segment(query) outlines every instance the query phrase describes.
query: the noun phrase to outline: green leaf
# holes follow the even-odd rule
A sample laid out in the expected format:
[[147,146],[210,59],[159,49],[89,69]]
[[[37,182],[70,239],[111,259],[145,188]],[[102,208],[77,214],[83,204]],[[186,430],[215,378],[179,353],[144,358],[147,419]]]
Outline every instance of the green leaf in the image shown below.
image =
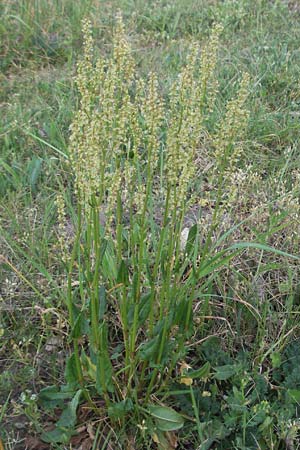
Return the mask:
[[38,141],[44,144],[55,151],[57,153],[67,159],[68,159],[68,155],[61,150],[55,147],[54,146],[38,136],[32,133],[28,130],[24,128],[22,128],[22,131]]
[[239,368],[239,366],[233,365],[222,365],[224,366],[219,366],[215,368],[215,371],[214,378],[221,381],[226,380],[230,378],[238,372]]
[[207,438],[200,446],[198,449],[199,450],[209,450],[215,441],[215,439],[211,438]]
[[108,353],[103,354],[98,356],[96,366],[96,388],[99,394],[102,394],[107,391],[112,392],[114,391],[114,388],[112,378],[112,367],[110,359]]
[[84,315],[83,317],[83,312],[80,312],[77,317],[74,325],[71,331],[69,339],[74,339],[78,338],[82,336],[83,325]]
[[285,252],[263,244],[247,242],[242,242],[233,245],[226,250],[237,249],[253,248],[255,249],[267,251],[275,254],[291,258],[298,260],[300,259],[300,257]]
[[189,255],[192,251],[193,251],[197,235],[198,231],[198,225],[196,224],[194,224],[189,230],[188,236],[185,248],[185,253]]
[[281,354],[278,352],[273,352],[270,357],[271,357],[272,365],[273,368],[279,368],[282,362]]
[[149,293],[144,295],[143,295],[140,300],[139,309],[139,326],[142,326],[147,319],[149,317],[151,304],[150,303],[151,293]]
[[202,265],[201,264],[199,268],[196,272],[198,277],[204,277],[216,270],[224,266],[239,253],[238,251],[234,252],[229,255],[225,256],[226,251],[228,250],[222,250],[224,251],[220,251],[217,255],[210,259]]
[[76,365],[75,355],[74,353],[68,357],[66,362],[65,373],[64,373],[67,384],[74,387],[78,385],[78,377]]
[[5,170],[2,170],[0,172],[3,177],[2,185],[1,187],[1,191],[4,195],[5,190],[9,187],[8,186],[12,185],[14,189],[19,189],[22,184],[23,178],[22,180],[22,175],[21,171],[14,167],[12,167],[3,160],[1,158],[0,163],[0,168]]
[[69,399],[74,395],[74,390],[64,391],[63,391],[59,388],[56,386],[48,386],[40,391],[38,398],[39,402],[44,408],[51,409],[58,407],[62,407],[64,403],[64,400]]
[[160,335],[158,335],[151,339],[152,340],[147,341],[140,346],[139,354],[139,358],[144,361],[149,361],[156,358],[154,358],[158,351],[160,339]]
[[75,431],[70,429],[66,429],[56,428],[54,430],[42,433],[41,438],[44,442],[51,443],[64,444],[68,444],[71,438],[75,433]]
[[[185,330],[186,326],[186,321],[188,310],[188,299],[184,298],[181,300],[180,300],[176,306],[176,310],[175,323],[177,324]],[[190,315],[190,322],[192,319],[192,315]]]
[[289,396],[292,400],[294,402],[300,404],[300,390],[298,389],[288,389],[287,392]]
[[[127,323],[129,327],[131,327],[133,323],[134,315],[134,308],[135,310],[134,304],[130,304],[132,305],[129,305],[127,313]],[[128,299],[130,300],[130,298],[128,295]]]
[[136,272],[134,272],[132,278],[132,283],[131,281],[132,289],[132,297],[135,302],[138,296],[138,273]]
[[43,160],[42,159],[38,157],[34,157],[29,163],[27,167],[27,173],[30,186],[31,189],[34,193],[36,190],[37,183],[41,173]]
[[83,370],[86,371],[87,375],[94,381],[96,381],[96,365],[92,363],[91,359],[87,356],[84,350],[82,350],[81,355],[81,362]]
[[133,403],[131,399],[128,398],[120,402],[114,404],[108,408],[108,414],[111,419],[120,419],[124,417],[128,412],[132,411],[133,407]]
[[103,238],[101,242],[100,249],[100,261],[102,261],[104,257],[106,250],[108,242],[107,240]]
[[103,275],[104,279],[106,278],[109,280],[116,280],[118,274],[117,269],[114,252],[113,247],[107,244],[106,249],[103,255],[102,263]]
[[187,372],[188,377],[194,379],[199,379],[208,378],[210,373],[211,366],[209,362],[206,362],[202,367],[194,371],[191,371]]
[[183,417],[174,410],[168,407],[155,406],[149,405],[149,411],[150,415],[154,418],[158,429],[162,431],[171,431],[180,429],[184,425],[184,421]]
[[106,295],[105,287],[104,286],[100,286],[99,289],[99,321],[101,321],[106,311],[107,306]]
[[265,430],[270,428],[270,427],[273,423],[273,417],[267,416],[263,423],[258,427],[258,429],[261,433],[262,432]]
[[57,426],[60,427],[72,428],[75,426],[77,418],[77,408],[79,404],[80,398],[82,394],[82,390],[78,390],[71,401],[69,402],[67,406],[63,411],[61,416],[58,422],[57,421]]
[[[150,307],[151,307],[150,303],[151,293],[147,293],[142,296],[139,302],[138,309],[139,309],[138,316],[138,322],[139,326],[143,325],[149,316],[150,312]],[[127,317],[127,321],[129,326],[131,326],[133,322],[135,306],[135,304],[130,304],[128,308]],[[128,297],[128,303],[130,303],[130,297]]]
[[99,328],[99,333],[100,337],[101,347],[97,356],[96,361],[96,388],[99,394],[107,391],[112,392],[114,391],[114,386],[112,376],[113,370],[110,358],[108,351],[107,324],[106,323],[102,323]]
[[129,277],[128,268],[126,262],[123,260],[122,260],[119,267],[118,271],[117,280],[118,285],[119,283],[125,286],[128,286],[129,284]]

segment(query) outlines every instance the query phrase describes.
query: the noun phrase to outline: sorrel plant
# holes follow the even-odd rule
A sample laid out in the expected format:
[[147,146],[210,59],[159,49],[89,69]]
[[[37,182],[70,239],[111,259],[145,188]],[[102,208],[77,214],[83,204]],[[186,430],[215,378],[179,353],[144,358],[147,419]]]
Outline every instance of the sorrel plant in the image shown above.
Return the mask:
[[[244,74],[237,98],[229,103],[227,113],[217,128],[209,144],[215,155],[215,176],[218,181],[214,211],[204,243],[197,219],[192,227],[186,228],[185,219],[190,207],[201,204],[197,194],[197,161],[207,137],[207,124],[214,107],[218,84],[215,76],[220,26],[214,26],[207,44],[200,50],[198,43],[192,43],[185,65],[163,100],[156,74],[151,72],[144,81],[138,75],[121,16],[117,16],[112,55],[108,60],[100,58],[95,62],[90,22],[84,21],[84,54],[78,65],[76,81],[80,96],[80,105],[71,126],[70,149],[70,167],[74,176],[74,200],[77,210],[71,253],[67,249],[64,231],[65,215],[62,194],[57,201],[60,226],[60,242],[68,279],[66,296],[73,353],[68,359],[66,372],[73,385],[80,389],[91,407],[101,415],[97,400],[101,398],[111,419],[121,421],[124,416],[137,408],[142,417],[153,416],[159,421],[162,430],[173,430],[183,425],[174,410],[153,409],[154,395],[167,389],[170,382],[179,379],[187,351],[185,345],[194,333],[193,307],[210,285],[216,271],[227,264],[237,251],[231,248],[219,248],[214,238],[220,217],[225,183],[240,157],[241,139],[247,123],[247,112],[244,105],[248,90],[248,76]],[[163,421],[166,414],[176,418],[167,426]]]

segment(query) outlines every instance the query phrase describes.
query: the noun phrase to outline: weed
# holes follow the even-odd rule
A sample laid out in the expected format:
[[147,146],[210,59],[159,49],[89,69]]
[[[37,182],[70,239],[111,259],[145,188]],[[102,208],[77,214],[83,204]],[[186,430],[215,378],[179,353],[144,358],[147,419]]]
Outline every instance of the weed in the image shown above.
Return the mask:
[[[0,367],[1,443],[8,448],[42,448],[48,445],[33,436],[44,428],[53,448],[177,448],[295,448],[299,445],[298,402],[299,266],[297,258],[299,243],[299,161],[297,156],[299,91],[299,26],[296,2],[242,1],[145,1],[19,2],[11,1],[4,5],[1,31],[1,103],[3,114],[0,135],[2,150],[0,161],[1,267]],[[90,57],[77,71],[77,85],[72,81],[73,63],[82,52],[80,24],[84,15],[91,18],[95,43]],[[222,24],[223,29],[216,54],[208,44],[213,22]],[[82,100],[86,92],[88,112],[81,137],[77,122],[84,119]],[[197,109],[195,100],[205,82],[207,87],[206,101]],[[115,24],[116,8],[122,8],[126,28]],[[104,151],[103,181],[96,181]],[[250,75],[244,81],[244,93],[238,89],[244,72]],[[232,143],[226,142],[228,125],[232,130]],[[169,213],[164,215],[169,185]],[[120,70],[117,59],[130,62]],[[100,271],[98,297],[95,273]],[[34,396],[45,386],[39,397],[39,410]],[[72,143],[67,129],[73,121]],[[98,313],[98,333],[92,321]],[[49,427],[62,414],[54,431]],[[76,248],[73,267],[69,255]],[[176,127],[182,117],[181,134]],[[69,319],[65,304],[68,297]]]
[[[248,117],[245,105],[249,87],[249,75],[243,77],[237,98],[228,103],[227,112],[216,130],[212,143],[216,174],[216,197],[212,219],[206,225],[205,245],[201,245],[197,222],[191,227],[183,245],[182,239],[183,225],[188,209],[198,201],[191,189],[195,182],[195,161],[204,136],[208,133],[205,124],[212,113],[217,92],[217,84],[214,77],[220,27],[215,26],[198,64],[199,48],[193,43],[185,66],[171,88],[166,102],[160,97],[157,76],[151,72],[146,82],[137,77],[122,19],[118,15],[111,60],[93,60],[93,42],[89,22],[84,22],[84,55],[78,66],[77,84],[81,95],[80,107],[71,127],[70,166],[74,175],[78,209],[71,254],[65,247],[62,255],[67,271],[66,303],[68,310],[73,353],[68,359],[65,374],[67,383],[62,392],[72,398],[59,420],[55,431],[45,434],[44,439],[53,442],[67,442],[72,435],[78,406],[82,397],[96,414],[106,415],[130,436],[133,418],[139,422],[142,433],[137,438],[160,442],[166,439],[164,433],[180,429],[184,423],[183,416],[163,403],[154,400],[158,395],[168,391],[170,384],[175,382],[178,363],[187,357],[185,346],[194,331],[193,303],[200,300],[209,282],[213,283],[217,273],[239,253],[239,248],[251,247],[271,250],[270,247],[246,243],[229,247],[220,244],[224,234],[216,241],[224,202],[228,207],[229,201],[224,195],[241,158],[242,141]],[[65,219],[62,197],[58,197],[59,240],[63,248]],[[200,441],[204,441],[204,425],[199,417],[193,389],[191,395]],[[216,371],[215,378],[223,380],[235,373],[233,366],[224,366],[221,372]],[[61,395],[51,388],[46,388],[42,395],[51,402]],[[237,417],[244,422],[241,445],[246,446],[246,425],[248,418],[246,414]],[[248,381],[241,378],[241,405],[246,402],[245,391]],[[94,399],[96,393],[104,400],[105,408],[99,409]],[[199,370],[184,379],[203,378],[206,372]],[[155,215],[159,207],[162,220],[158,223]]]

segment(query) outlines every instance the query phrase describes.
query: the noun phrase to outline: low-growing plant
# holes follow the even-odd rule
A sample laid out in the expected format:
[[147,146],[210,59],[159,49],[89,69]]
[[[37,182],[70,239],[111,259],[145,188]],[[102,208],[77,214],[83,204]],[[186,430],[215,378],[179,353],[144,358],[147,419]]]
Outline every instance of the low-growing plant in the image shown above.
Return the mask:
[[[205,446],[198,448],[237,449],[276,449],[293,448],[298,441],[300,426],[297,409],[297,402],[299,398],[299,370],[298,345],[297,341],[288,345],[283,353],[274,352],[271,356],[270,368],[263,373],[257,367],[253,367],[252,355],[245,351],[241,351],[233,358],[222,349],[221,340],[213,336],[200,346],[200,351],[214,369],[206,378],[194,383],[194,397],[201,419],[200,423]],[[183,413],[188,414],[192,409],[192,401],[189,394],[185,393],[178,397],[178,405]]]
[[[66,363],[65,378],[68,383],[59,390],[50,386],[41,392],[40,400],[45,406],[62,408],[69,399],[54,431],[44,433],[44,440],[51,442],[68,442],[73,433],[78,405],[83,399],[95,413],[105,417],[129,435],[135,433],[136,439],[164,443],[168,437],[168,433],[181,428],[186,417],[197,429],[200,442],[205,442],[207,432],[198,414],[192,380],[209,378],[210,364],[204,358],[202,366],[188,371],[184,361],[188,352],[188,344],[196,329],[202,330],[202,323],[194,321],[194,305],[198,304],[205,311],[216,273],[230,262],[248,243],[224,245],[231,232],[229,227],[221,237],[217,229],[223,230],[224,207],[230,196],[230,181],[236,172],[243,150],[243,137],[249,116],[245,105],[248,93],[249,79],[247,74],[243,75],[237,97],[229,102],[226,113],[209,137],[208,129],[218,91],[215,71],[221,26],[214,26],[207,44],[201,49],[196,42],[192,43],[186,64],[171,86],[166,98],[161,97],[159,81],[154,72],[145,81],[138,76],[121,17],[117,16],[111,59],[94,59],[91,26],[88,21],[83,22],[84,54],[78,65],[76,81],[80,96],[80,104],[71,127],[69,154],[69,166],[74,178],[74,206],[77,212],[70,230],[63,193],[57,196],[58,220],[58,242],[67,279],[65,296],[69,322],[69,340],[73,350]],[[213,213],[207,218],[202,214],[197,162],[206,144],[210,149],[214,162],[215,193]],[[188,385],[194,416],[184,415],[172,408],[172,402],[162,400],[175,382]],[[187,218],[193,207],[197,211],[193,226],[187,226]],[[240,387],[246,403],[245,383]],[[257,247],[262,251],[269,248],[261,244]]]

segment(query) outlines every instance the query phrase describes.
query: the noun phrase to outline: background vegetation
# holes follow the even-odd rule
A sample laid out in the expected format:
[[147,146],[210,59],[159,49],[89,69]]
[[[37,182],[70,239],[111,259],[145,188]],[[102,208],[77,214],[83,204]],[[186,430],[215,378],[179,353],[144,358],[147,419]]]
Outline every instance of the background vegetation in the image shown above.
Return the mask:
[[[250,113],[247,133],[243,140],[243,157],[228,181],[228,192],[236,194],[225,199],[218,238],[227,230],[242,222],[232,235],[232,242],[257,242],[262,248],[244,249],[225,269],[216,270],[202,297],[194,306],[194,331],[185,345],[188,352],[175,369],[174,383],[156,401],[172,407],[186,420],[180,430],[149,431],[149,426],[135,415],[128,430],[121,426],[117,433],[106,415],[99,419],[85,406],[78,409],[72,448],[145,448],[288,449],[299,448],[299,404],[300,399],[299,356],[299,321],[300,293],[298,261],[279,252],[299,255],[299,169],[298,140],[300,124],[299,69],[300,8],[297,2],[257,0],[193,1],[63,1],[6,1],[2,8],[1,33],[1,140],[0,175],[1,213],[0,420],[1,439],[8,449],[51,448],[39,438],[59,417],[62,403],[53,410],[46,410],[37,396],[43,387],[63,384],[66,358],[71,352],[68,318],[64,300],[64,273],[57,243],[59,232],[56,202],[57,193],[63,192],[67,207],[67,216],[72,224],[73,183],[66,157],[69,151],[69,127],[79,103],[79,96],[73,81],[76,69],[76,62],[82,53],[81,20],[87,16],[91,18],[97,51],[102,57],[110,54],[117,10],[121,9],[127,34],[141,77],[154,70],[158,74],[160,94],[164,97],[184,64],[190,43],[196,40],[201,47],[206,43],[214,21],[223,25],[217,69],[219,88],[215,109],[207,126],[207,147],[200,153],[196,190],[202,201],[194,216],[207,217],[214,213],[215,187],[209,148],[215,126],[224,117],[228,101],[236,97],[242,72],[249,72],[250,84],[247,108]],[[193,370],[206,368],[208,362],[211,370],[198,373],[190,387],[188,365]],[[70,448],[59,441],[52,448]],[[277,253],[264,250],[265,245],[277,249]]]

